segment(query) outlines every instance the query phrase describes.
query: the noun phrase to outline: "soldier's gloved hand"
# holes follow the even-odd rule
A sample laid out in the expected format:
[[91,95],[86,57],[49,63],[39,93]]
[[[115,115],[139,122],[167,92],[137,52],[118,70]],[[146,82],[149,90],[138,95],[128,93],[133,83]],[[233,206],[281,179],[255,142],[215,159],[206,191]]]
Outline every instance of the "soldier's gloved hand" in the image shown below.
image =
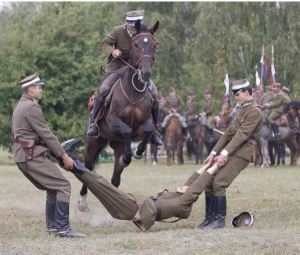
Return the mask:
[[111,54],[112,54],[113,57],[116,58],[120,57],[122,54],[122,52],[118,49],[114,49]]
[[67,153],[65,153],[62,155],[63,165],[62,167],[67,170],[69,170],[73,169],[75,163],[73,159],[70,157],[69,156]]

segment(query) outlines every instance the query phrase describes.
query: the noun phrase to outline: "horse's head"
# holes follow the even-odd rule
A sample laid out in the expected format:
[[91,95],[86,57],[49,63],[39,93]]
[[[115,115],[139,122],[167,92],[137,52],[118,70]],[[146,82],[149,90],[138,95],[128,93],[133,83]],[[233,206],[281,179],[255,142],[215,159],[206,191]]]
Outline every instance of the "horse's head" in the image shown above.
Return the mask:
[[157,30],[159,26],[158,20],[153,27],[149,28],[145,26],[138,21],[135,25],[137,33],[133,39],[132,50],[132,59],[134,67],[138,70],[139,79],[144,82],[149,82],[152,72],[152,67],[154,63],[157,43],[154,37],[154,34]]

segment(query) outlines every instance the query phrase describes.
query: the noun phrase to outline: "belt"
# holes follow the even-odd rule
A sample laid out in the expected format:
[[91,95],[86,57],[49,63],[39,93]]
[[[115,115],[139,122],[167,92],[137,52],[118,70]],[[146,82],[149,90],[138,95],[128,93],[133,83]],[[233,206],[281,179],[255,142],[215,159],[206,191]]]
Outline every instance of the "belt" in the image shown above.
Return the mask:
[[25,144],[29,146],[36,145],[45,145],[45,144],[42,140],[38,139],[24,139],[26,138],[22,139],[16,138],[14,139],[14,143],[21,144],[19,145],[23,145]]
[[161,209],[159,201],[156,197],[149,197],[153,202],[155,206],[156,210],[156,214],[155,221],[160,221],[161,219]]

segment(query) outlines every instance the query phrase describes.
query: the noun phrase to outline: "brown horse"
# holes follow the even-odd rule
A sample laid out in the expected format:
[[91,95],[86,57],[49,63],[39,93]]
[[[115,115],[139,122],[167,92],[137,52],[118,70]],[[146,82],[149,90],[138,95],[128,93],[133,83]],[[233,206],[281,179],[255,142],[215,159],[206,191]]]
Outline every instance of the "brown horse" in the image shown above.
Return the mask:
[[[95,163],[100,152],[109,144],[114,151],[115,162],[114,163],[114,169],[111,181],[114,186],[119,187],[121,180],[121,173],[131,162],[133,155],[137,158],[141,158],[150,139],[154,131],[154,126],[151,111],[151,98],[148,89],[151,83],[150,79],[155,58],[157,44],[154,35],[159,26],[158,20],[153,27],[149,28],[143,25],[138,22],[135,24],[137,33],[133,39],[132,44],[130,60],[126,63],[128,67],[125,73],[116,83],[113,90],[109,108],[104,114],[99,123],[100,135],[99,137],[86,136],[85,143],[85,154],[84,158],[85,166],[90,170],[94,169]],[[131,144],[132,141],[141,141],[138,146],[136,151],[132,153]],[[87,193],[87,188],[83,186],[80,193],[81,197],[80,202],[84,198]]]
[[191,154],[194,153],[195,155],[195,164],[203,163],[203,151],[205,136],[206,132],[205,131],[206,127],[202,124],[202,120],[201,115],[200,115],[193,118],[187,119],[186,124],[187,122],[187,129],[189,134],[189,138],[186,143],[187,147],[187,151],[190,156],[191,158]]
[[176,160],[178,165],[184,164],[183,153],[184,137],[182,129],[181,123],[177,116],[173,115],[175,116],[171,116],[166,126],[165,127],[164,139],[164,144],[167,155],[167,166],[171,166],[175,161],[176,158]]

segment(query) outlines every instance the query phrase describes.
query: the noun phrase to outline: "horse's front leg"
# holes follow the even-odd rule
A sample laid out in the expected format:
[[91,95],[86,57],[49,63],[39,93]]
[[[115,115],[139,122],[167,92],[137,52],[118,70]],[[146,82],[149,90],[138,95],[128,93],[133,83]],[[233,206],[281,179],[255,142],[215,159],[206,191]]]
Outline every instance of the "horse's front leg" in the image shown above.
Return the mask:
[[120,160],[119,164],[124,166],[123,167],[123,168],[127,167],[131,162],[132,158],[131,142],[131,138],[132,130],[127,124],[117,117],[113,115],[109,115],[108,120],[108,125],[110,132],[121,135],[122,139],[124,140],[125,146],[125,150],[123,155],[118,159],[115,160]]
[[[125,143],[115,141],[111,141],[110,144],[114,151],[114,156],[115,158],[113,176],[112,174],[111,182],[115,187],[119,187],[121,180],[121,175],[125,167],[121,160],[120,161],[119,158],[120,160],[125,151],[125,147],[126,147]],[[120,162],[121,161],[121,165]]]
[[144,153],[146,149],[146,147],[150,140],[151,136],[152,135],[154,130],[151,122],[150,119],[146,121],[144,125],[144,132],[142,140],[139,144],[133,155],[136,159],[140,159],[142,158]]

